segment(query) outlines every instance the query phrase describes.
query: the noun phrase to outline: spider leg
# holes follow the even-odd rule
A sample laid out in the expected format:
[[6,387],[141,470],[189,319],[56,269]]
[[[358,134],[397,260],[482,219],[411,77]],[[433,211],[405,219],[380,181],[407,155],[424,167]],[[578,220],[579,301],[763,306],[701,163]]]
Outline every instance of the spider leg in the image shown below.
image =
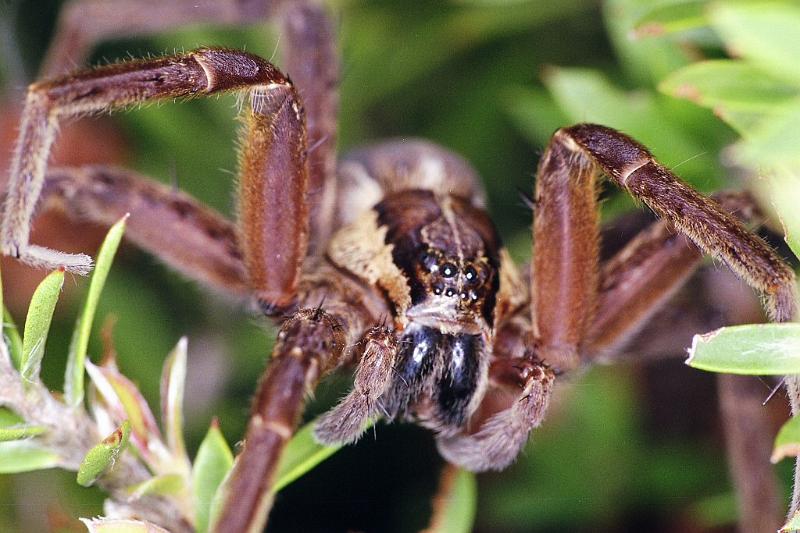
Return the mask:
[[239,297],[249,296],[251,292],[240,249],[235,225],[220,215],[179,190],[146,178],[131,171],[113,167],[88,166],[77,168],[57,168],[48,170],[42,194],[43,206],[62,210],[69,216],[108,226],[126,214],[130,215],[126,225],[126,238],[185,275],[223,293]]
[[348,444],[357,441],[365,430],[366,423],[373,417],[380,414],[379,399],[392,383],[394,374],[393,370],[397,353],[397,338],[392,330],[384,326],[376,326],[369,330],[362,340],[363,348],[355,375],[353,390],[335,407],[323,415],[316,425],[315,434],[319,441],[326,444]]
[[190,24],[209,23],[218,26],[250,24],[261,21],[276,20],[280,31],[279,41],[284,69],[291,78],[305,109],[308,140],[308,200],[311,214],[310,251],[321,253],[331,233],[336,195],[336,142],[338,99],[339,65],[335,35],[326,7],[317,2],[292,0],[172,0],[168,2],[156,0],[76,0],[67,4],[61,11],[54,36],[42,67],[42,77],[51,77],[65,74],[84,64],[90,52],[100,41],[151,34]]
[[580,161],[580,165],[598,166],[616,184],[643,202],[658,215],[671,223],[677,231],[686,235],[702,250],[723,262],[751,286],[764,295],[767,312],[772,320],[779,322],[791,320],[795,313],[794,273],[774,251],[733,217],[722,210],[716,202],[696,192],[654,159],[647,149],[626,135],[606,127],[588,124],[580,124],[556,132],[543,159],[566,162],[566,160]]
[[237,458],[227,484],[221,513],[213,530],[228,532],[261,531],[271,504],[273,479],[280,456],[287,442],[294,432],[302,412],[305,397],[322,377],[350,359],[352,353],[345,347],[354,345],[367,323],[375,323],[375,317],[360,298],[362,289],[353,281],[336,275],[336,270],[321,271],[320,283],[304,294],[303,302],[324,300],[324,306],[301,309],[285,322],[281,328],[269,365],[258,387],[253,403],[243,447]]
[[292,85],[274,66],[252,54],[220,49],[201,49],[183,55],[111,65],[30,86],[11,169],[9,188],[4,208],[1,240],[3,252],[35,266],[50,268],[62,267],[85,274],[92,264],[88,256],[63,254],[29,244],[30,221],[43,185],[46,163],[60,118],[108,110],[159,99],[212,94],[223,91],[250,89],[250,104],[247,109],[240,161],[240,241],[251,286],[264,306],[284,307],[291,303],[299,280],[300,266],[307,249],[308,206],[305,201],[307,187],[306,142],[303,113]]

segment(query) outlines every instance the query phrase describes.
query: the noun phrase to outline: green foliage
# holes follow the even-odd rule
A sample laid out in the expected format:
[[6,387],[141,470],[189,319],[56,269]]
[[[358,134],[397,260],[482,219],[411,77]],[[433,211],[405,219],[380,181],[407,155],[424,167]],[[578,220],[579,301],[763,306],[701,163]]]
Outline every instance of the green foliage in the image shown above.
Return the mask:
[[23,378],[27,381],[33,381],[38,378],[42,359],[44,355],[45,344],[57,300],[63,285],[64,277],[64,271],[54,271],[43,280],[34,293],[29,308],[25,324],[24,335],[22,341],[22,357],[20,363],[20,371]]
[[78,469],[76,481],[80,485],[86,487],[91,486],[102,475],[107,472],[113,467],[122,451],[124,450],[128,443],[131,427],[130,423],[126,420],[123,424],[101,442],[89,450]]
[[233,455],[219,428],[218,423],[214,420],[199,448],[193,465],[194,497],[197,503],[195,519],[195,527],[198,533],[206,532],[211,521],[212,507],[217,490],[225,477],[231,469],[233,464]]
[[694,337],[687,364],[697,369],[719,372],[753,375],[778,375],[800,373],[800,324],[793,323],[783,324],[758,324],[728,327]]

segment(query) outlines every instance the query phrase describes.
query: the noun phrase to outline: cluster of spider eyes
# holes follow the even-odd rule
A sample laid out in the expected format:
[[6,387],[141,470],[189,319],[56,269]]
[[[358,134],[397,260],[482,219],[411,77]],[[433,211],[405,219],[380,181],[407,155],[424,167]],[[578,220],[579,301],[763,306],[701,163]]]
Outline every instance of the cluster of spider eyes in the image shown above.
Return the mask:
[[[427,252],[423,252],[421,259],[424,266],[431,274],[437,274],[446,279],[453,279],[459,277],[463,277],[467,285],[476,285],[478,281],[478,272],[473,265],[468,265],[461,270],[454,262],[447,260],[442,260]],[[443,294],[448,297],[458,296],[463,300],[469,299],[473,301],[478,301],[478,295],[472,290],[468,291],[464,290],[458,293],[456,289],[437,282],[433,284],[432,290],[435,295],[439,295]]]

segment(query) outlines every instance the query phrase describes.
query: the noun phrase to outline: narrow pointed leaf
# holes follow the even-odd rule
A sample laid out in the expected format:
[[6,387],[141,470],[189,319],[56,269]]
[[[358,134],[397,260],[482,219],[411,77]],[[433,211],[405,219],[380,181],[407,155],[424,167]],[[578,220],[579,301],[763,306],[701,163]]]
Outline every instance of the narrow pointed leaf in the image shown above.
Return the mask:
[[136,500],[146,496],[160,496],[175,495],[185,488],[185,484],[183,476],[179,474],[165,474],[148,479],[145,481],[128,488],[131,500]]
[[704,370],[737,374],[760,375],[779,375],[800,373],[800,324],[794,323],[784,324],[758,324],[728,327],[701,335],[695,335],[689,353],[689,357],[686,362],[689,366]]
[[0,428],[0,442],[11,441],[29,438],[39,435],[45,432],[46,428],[42,426],[24,425],[16,425],[14,426],[9,426]]
[[127,519],[95,518],[92,519],[80,518],[90,533],[170,533],[166,530],[149,522]]
[[148,462],[153,462],[152,453],[155,441],[160,441],[160,433],[153,414],[141,393],[135,385],[115,368],[97,366],[87,360],[85,366],[88,373],[98,392],[106,403],[107,408],[118,421],[125,419],[130,422],[134,443],[137,449]]
[[82,402],[84,395],[84,366],[92,325],[100,296],[125,228],[127,215],[111,227],[99,251],[82,312],[76,324],[70,347],[65,378],[65,400],[70,405],[77,406]]
[[47,337],[56,303],[64,282],[64,270],[59,270],[51,273],[39,284],[32,297],[25,324],[20,371],[23,378],[28,381],[35,381],[38,377]]
[[708,25],[705,9],[707,5],[707,0],[690,0],[665,4],[661,3],[655,4],[635,22],[632,37],[639,38],[654,36],[661,36],[672,33],[700,28]]
[[21,368],[23,348],[22,338],[21,337],[18,329],[7,309],[3,308],[3,328],[2,333],[6,341],[13,364],[17,369]]
[[24,419],[18,415],[14,412],[4,407],[0,407],[0,428],[24,424]]
[[775,463],[787,457],[794,457],[800,455],[800,417],[794,416],[787,421],[781,428],[775,440],[771,461]]
[[161,401],[162,417],[167,445],[173,455],[188,466],[189,462],[183,437],[183,404],[187,362],[187,337],[182,337],[165,362],[162,373],[161,390]]
[[77,483],[85,487],[91,486],[98,478],[113,467],[119,455],[124,449],[128,442],[131,429],[130,423],[126,420],[119,428],[97,445],[92,448],[85,456],[77,472]]
[[193,467],[193,481],[195,508],[195,528],[200,533],[208,531],[212,502],[222,481],[231,469],[233,464],[233,455],[219,428],[218,423],[214,420],[198,450]]
[[60,460],[58,454],[44,447],[35,441],[27,439],[7,442],[0,442],[0,474],[18,473],[46,469],[59,466]]
[[442,485],[434,500],[434,513],[432,517],[431,524],[425,533],[470,533],[473,529],[473,524],[477,506],[477,484],[473,473],[449,465],[443,475]]

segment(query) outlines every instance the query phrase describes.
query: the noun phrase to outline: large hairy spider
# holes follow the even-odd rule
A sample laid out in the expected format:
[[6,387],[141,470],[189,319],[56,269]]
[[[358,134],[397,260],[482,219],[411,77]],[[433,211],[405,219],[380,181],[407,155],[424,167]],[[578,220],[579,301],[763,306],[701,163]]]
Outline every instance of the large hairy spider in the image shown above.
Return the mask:
[[[129,211],[128,238],[192,278],[231,294],[249,294],[263,312],[282,323],[270,365],[258,387],[244,443],[228,485],[230,497],[215,527],[224,532],[255,530],[267,519],[276,464],[301,415],[306,394],[326,375],[348,363],[356,366],[353,390],[319,421],[315,435],[324,443],[354,443],[373,419],[413,421],[435,432],[440,453],[447,461],[473,471],[498,470],[510,465],[544,417],[556,377],[622,346],[696,269],[703,251],[717,258],[763,295],[771,319],[786,322],[794,315],[793,273],[771,249],[726,211],[748,201],[738,196],[721,197],[721,203],[698,194],[657,161],[645,147],[621,132],[599,125],[581,124],[557,130],[540,160],[533,199],[535,252],[528,276],[513,264],[485,210],[485,196],[476,172],[459,156],[423,140],[393,140],[366,147],[335,161],[338,67],[331,25],[322,7],[307,2],[229,2],[207,3],[189,13],[194,20],[244,21],[275,16],[282,26],[286,74],[262,58],[235,49],[203,48],[175,56],[113,64],[35,83],[28,91],[3,217],[2,251],[30,265],[87,273],[92,266],[88,257],[45,249],[29,242],[30,222],[41,195],[95,221],[108,224]],[[231,223],[181,192],[115,167],[47,169],[48,155],[61,119],[155,100],[209,95],[227,91],[247,91],[241,147],[237,223]],[[54,46],[66,57],[50,57],[50,73],[78,57],[110,28],[84,35],[80,20],[105,20],[130,32],[151,31],[187,20],[182,2],[147,5],[147,17],[131,18],[127,2],[74,2],[64,18],[65,35],[84,49]],[[609,260],[601,264],[595,183],[601,173],[662,217]]]

